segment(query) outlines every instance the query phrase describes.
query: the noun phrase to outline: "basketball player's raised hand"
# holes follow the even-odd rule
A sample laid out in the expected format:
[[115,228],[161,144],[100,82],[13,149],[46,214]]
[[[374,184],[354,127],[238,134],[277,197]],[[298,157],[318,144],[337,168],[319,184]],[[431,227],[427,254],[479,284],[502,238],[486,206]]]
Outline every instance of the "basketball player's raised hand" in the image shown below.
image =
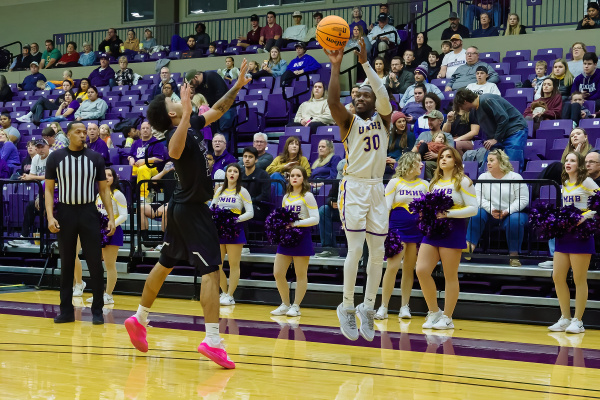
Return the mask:
[[190,86],[188,82],[184,82],[181,87],[180,90],[180,98],[182,106],[182,114],[184,115],[191,116],[192,112],[192,106],[190,94]]
[[239,89],[243,87],[252,81],[252,78],[246,76],[248,71],[248,64],[246,59],[244,58],[240,69],[240,73],[237,80],[236,85]]
[[359,41],[360,48],[360,52],[355,50],[354,52],[356,56],[357,55],[359,63],[363,64],[367,62],[368,60],[368,56],[365,43],[363,38],[362,37]]
[[323,49],[326,54],[329,58],[331,63],[340,66],[344,55],[342,50],[331,50]]

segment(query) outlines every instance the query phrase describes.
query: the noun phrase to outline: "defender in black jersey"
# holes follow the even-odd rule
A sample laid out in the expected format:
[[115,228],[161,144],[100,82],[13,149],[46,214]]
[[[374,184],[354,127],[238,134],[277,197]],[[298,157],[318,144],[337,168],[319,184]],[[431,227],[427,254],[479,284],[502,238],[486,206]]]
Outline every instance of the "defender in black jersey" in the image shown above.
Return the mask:
[[243,60],[240,76],[234,87],[215,103],[212,108],[197,119],[193,129],[190,125],[192,110],[189,85],[186,81],[181,88],[181,103],[174,103],[163,95],[156,96],[148,107],[147,116],[150,123],[155,130],[166,133],[169,157],[173,160],[178,178],[178,183],[168,207],[167,216],[169,223],[166,228],[164,243],[159,260],[147,278],[137,313],[124,322],[134,347],[143,352],[147,352],[148,348],[146,333],[147,315],[163,283],[178,260],[185,260],[197,268],[202,277],[201,296],[200,300],[204,313],[206,332],[206,339],[198,346],[198,351],[224,368],[235,368],[235,364],[228,358],[223,341],[219,335],[219,278],[220,250],[218,232],[213,222],[211,213],[206,203],[213,197],[211,173],[206,156],[207,151],[202,134],[198,130],[216,121],[231,107],[240,89],[252,80],[246,77],[247,61]]

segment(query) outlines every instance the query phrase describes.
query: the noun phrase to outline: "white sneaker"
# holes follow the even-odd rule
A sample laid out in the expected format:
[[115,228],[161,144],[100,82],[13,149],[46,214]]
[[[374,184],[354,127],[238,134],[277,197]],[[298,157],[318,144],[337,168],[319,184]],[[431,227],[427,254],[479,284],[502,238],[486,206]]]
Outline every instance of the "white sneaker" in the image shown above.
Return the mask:
[[293,317],[300,316],[301,314],[299,305],[295,304],[293,304],[288,310],[286,314],[289,317]]
[[438,330],[454,329],[454,325],[451,318],[443,314],[435,324],[434,324],[432,328]]
[[577,319],[578,318],[574,318],[571,321],[569,325],[565,330],[566,333],[569,333],[576,334],[585,332],[582,321]]
[[154,251],[156,251],[160,252],[162,249],[164,245],[164,243],[162,243],[160,244],[154,248]]
[[86,286],[86,285],[85,281],[82,281],[82,284],[75,284],[74,288],[73,289],[73,297],[81,297]]
[[356,310],[353,308],[345,309],[342,302],[337,308],[337,312],[338,318],[340,322],[340,328],[343,335],[348,339],[353,341],[358,340],[359,335],[356,323]]
[[33,245],[29,240],[20,239],[16,240],[9,241],[6,243],[13,247],[32,247]]
[[547,261],[539,263],[538,266],[541,268],[549,269],[553,269],[553,261],[551,260],[549,261]]
[[114,304],[114,300],[112,295],[108,295],[107,293],[104,293],[103,300],[104,298],[104,304],[106,305],[110,304]]
[[220,298],[220,305],[226,306],[235,305],[235,302],[232,296],[228,295],[227,293],[223,293],[221,297]]
[[388,311],[387,307],[384,306],[380,306],[376,313],[374,317],[377,320],[383,320],[388,318]]
[[410,319],[411,317],[410,309],[408,304],[406,305],[401,307],[400,309],[399,318],[404,319]]
[[288,306],[283,303],[278,307],[278,308],[272,311],[271,310],[271,314],[277,316],[286,315],[289,310],[290,310],[290,306]]
[[361,325],[359,331],[362,337],[368,341],[373,341],[375,334],[374,322],[375,310],[366,308],[368,307],[364,303],[360,303],[356,308],[356,313],[360,321]]
[[32,122],[31,117],[34,114],[31,112],[28,113],[20,117],[17,117],[16,120],[22,123],[28,123]]
[[554,324],[549,327],[548,326],[548,330],[555,332],[563,332],[565,331],[567,327],[569,327],[571,323],[571,319],[565,318],[561,316],[559,320]]
[[443,314],[443,311],[439,308],[438,311],[434,312],[429,311],[427,314],[425,322],[422,326],[423,329],[432,329],[434,324],[437,323]]
[[250,253],[250,249],[245,247],[243,248],[242,249],[242,253],[240,254],[245,255],[251,254]]

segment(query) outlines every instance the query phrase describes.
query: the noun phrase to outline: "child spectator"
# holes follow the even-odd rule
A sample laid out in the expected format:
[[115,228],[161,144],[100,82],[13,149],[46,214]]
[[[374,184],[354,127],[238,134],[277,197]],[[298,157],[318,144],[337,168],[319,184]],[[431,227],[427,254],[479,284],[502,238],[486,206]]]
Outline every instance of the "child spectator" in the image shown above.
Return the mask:
[[216,56],[215,52],[216,52],[217,45],[216,42],[211,42],[209,45],[208,49],[209,53],[207,56],[208,57],[212,57]]
[[226,67],[222,69],[218,69],[217,72],[223,79],[229,83],[238,78],[240,72],[238,68],[234,66],[234,58],[229,56],[225,60]]
[[[567,101],[571,93],[572,86],[574,77],[570,71],[569,63],[564,59],[556,59],[552,68],[552,72],[548,77],[556,80],[558,84],[558,89],[562,97],[563,103]],[[536,92],[534,98],[536,100],[540,98],[542,94],[542,90],[541,85]]]
[[[127,138],[124,147],[126,148],[130,148],[133,144],[134,142],[140,138],[139,134],[139,130],[135,126],[131,126],[131,127],[125,129],[126,134]],[[129,131],[126,130],[129,129]]]
[[450,41],[448,40],[444,40],[441,45],[442,56],[447,54],[452,50],[452,46]]
[[585,104],[584,93],[577,91],[571,93],[571,99],[570,103],[564,104],[562,114],[562,119],[570,119],[574,122],[574,126],[578,126],[581,119],[588,118],[594,118],[598,115],[586,108]]
[[100,134],[100,138],[106,143],[108,148],[114,148],[114,146],[111,137],[111,131],[110,126],[106,124],[102,124],[99,129]]
[[[487,93],[491,94],[502,95],[495,83],[487,82],[488,76],[488,69],[484,66],[479,66],[476,70],[476,76],[477,82],[467,85],[466,88],[478,94],[482,94]],[[486,15],[485,13],[481,15]]]
[[428,56],[428,60],[427,64],[428,68],[427,81],[431,83],[433,79],[436,79],[440,71],[441,65],[440,54],[436,51],[431,51]]
[[433,141],[427,143],[421,139],[412,151],[417,151],[421,155],[421,159],[424,159],[426,153],[431,152],[438,155],[441,150],[447,146],[447,140],[444,132],[439,132],[433,137]]
[[523,87],[531,87],[538,91],[542,84],[544,80],[548,77],[547,72],[547,62],[543,60],[538,60],[535,65],[535,75],[530,75],[529,80],[524,82]]

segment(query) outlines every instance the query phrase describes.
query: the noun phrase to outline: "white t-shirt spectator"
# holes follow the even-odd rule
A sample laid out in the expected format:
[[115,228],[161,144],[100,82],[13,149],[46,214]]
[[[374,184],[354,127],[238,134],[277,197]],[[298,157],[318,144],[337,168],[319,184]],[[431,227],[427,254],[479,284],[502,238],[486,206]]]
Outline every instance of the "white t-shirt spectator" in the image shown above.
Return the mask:
[[30,174],[38,176],[45,176],[46,168],[46,164],[48,157],[41,159],[40,154],[36,154],[32,160]]
[[487,82],[483,85],[480,85],[476,83],[472,83],[468,85],[467,86],[466,88],[479,95],[484,94],[492,94],[501,95],[501,93],[495,83]]
[[442,66],[447,66],[446,79],[450,79],[458,67],[466,63],[466,51],[464,48],[460,53],[456,54],[452,51],[444,56],[444,58],[442,62]]

